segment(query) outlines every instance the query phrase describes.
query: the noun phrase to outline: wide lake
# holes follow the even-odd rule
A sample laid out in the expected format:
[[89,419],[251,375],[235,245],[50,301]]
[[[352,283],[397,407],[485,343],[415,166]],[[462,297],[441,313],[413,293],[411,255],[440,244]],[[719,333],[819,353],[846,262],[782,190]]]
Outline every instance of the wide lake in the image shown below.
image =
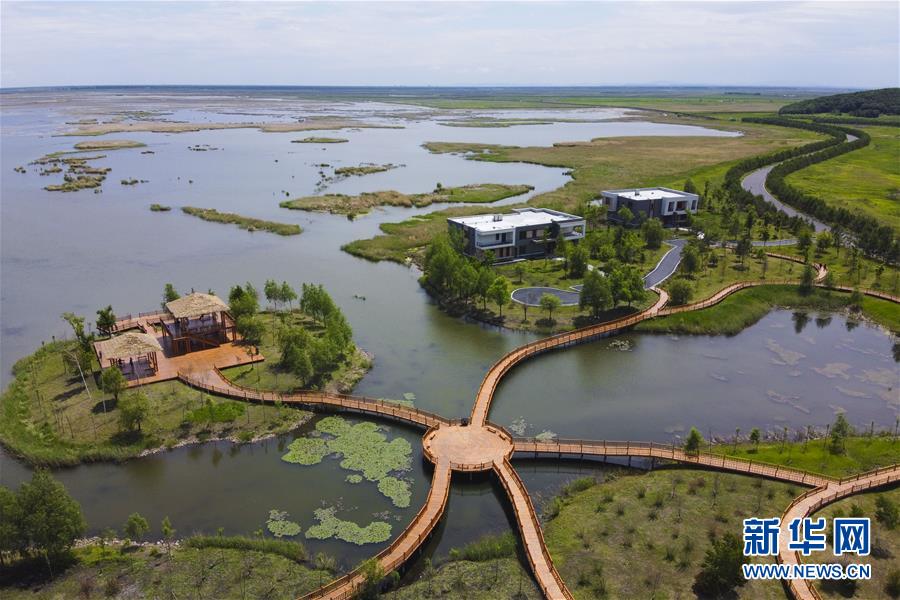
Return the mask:
[[[358,345],[375,355],[375,366],[355,390],[362,395],[395,398],[412,391],[419,407],[453,417],[466,416],[484,372],[500,355],[533,337],[461,321],[438,311],[418,285],[417,270],[390,263],[371,264],[340,251],[342,243],[378,234],[378,225],[442,208],[378,210],[356,219],[280,209],[278,203],[288,196],[385,190],[423,193],[436,187],[488,182],[532,185],[535,194],[561,187],[569,179],[563,169],[524,164],[495,164],[430,153],[421,146],[426,141],[465,141],[517,145],[540,145],[610,136],[723,136],[733,132],[637,120],[603,121],[624,115],[622,110],[467,112],[460,114],[382,103],[316,103],[283,97],[91,92],[56,95],[3,94],[0,194],[0,358],[4,386],[13,363],[53,336],[67,335],[60,313],[71,310],[92,320],[97,309],[110,303],[119,314],[158,307],[164,284],[225,294],[232,284],[251,281],[260,288],[265,279],[323,283],[350,319]],[[900,372],[891,355],[891,338],[879,329],[846,321],[843,316],[774,312],[737,336],[709,338],[629,334],[541,357],[511,372],[497,395],[490,419],[530,435],[548,431],[567,437],[670,441],[692,425],[721,436],[759,426],[767,431],[825,425],[843,407],[853,423],[892,426],[897,413]],[[349,484],[336,459],[306,468],[280,461],[290,437],[241,446],[221,442],[183,448],[121,464],[91,464],[57,473],[83,506],[92,531],[120,526],[129,513],[139,511],[156,524],[167,514],[181,535],[196,531],[249,533],[264,527],[269,509],[285,510],[305,528],[313,524],[313,509],[336,505],[339,517],[363,524],[386,516],[398,533],[424,501],[431,472],[422,460],[418,431],[385,423],[389,436],[404,436],[413,445],[411,507],[397,510],[371,483]],[[285,121],[323,114],[354,117],[393,128],[269,133],[250,128],[173,134],[125,133],[96,138],[53,136],[77,119],[110,116],[125,109],[179,122]],[[113,168],[101,192],[52,193],[42,190],[54,176],[41,177],[33,166],[23,175],[13,170],[51,152],[69,150],[76,141],[130,138],[148,147],[107,152],[96,164]],[[497,488],[488,480],[454,481],[449,512],[429,550],[441,554],[484,533],[511,527]],[[304,234],[287,238],[202,221],[178,212],[150,213],[153,203],[211,208],[302,225]],[[530,489],[548,495],[562,482],[593,466],[522,463],[523,478]],[[532,118],[547,117],[582,121],[498,128],[450,127],[440,123],[465,117]],[[320,165],[353,166],[367,162],[403,165],[383,173],[322,183]],[[382,546],[308,541],[311,550],[332,552],[349,566]],[[0,482],[14,486],[29,475],[26,466],[0,452]],[[347,138],[343,144],[293,144],[291,140],[314,135]],[[148,181],[132,187],[118,182],[131,177]]]

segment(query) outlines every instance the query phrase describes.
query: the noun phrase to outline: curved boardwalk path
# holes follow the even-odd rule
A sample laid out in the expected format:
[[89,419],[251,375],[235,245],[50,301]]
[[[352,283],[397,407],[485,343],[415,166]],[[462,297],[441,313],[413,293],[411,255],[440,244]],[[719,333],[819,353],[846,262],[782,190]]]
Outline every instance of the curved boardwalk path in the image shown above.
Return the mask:
[[[513,437],[503,428],[486,421],[494,394],[503,376],[517,364],[541,353],[615,334],[647,319],[706,308],[747,287],[776,284],[797,284],[796,280],[784,281],[739,281],[698,303],[664,309],[669,297],[664,290],[653,288],[660,296],[652,306],[634,315],[556,335],[524,345],[506,354],[489,369],[481,384],[468,422],[454,421],[430,412],[386,401],[324,392],[304,392],[283,394],[244,387],[227,380],[217,367],[178,372],[178,377],[188,385],[227,397],[255,402],[319,406],[362,413],[395,420],[427,429],[423,439],[423,455],[434,464],[434,474],[427,499],[410,524],[376,558],[385,573],[400,569],[430,535],[445,512],[452,472],[494,472],[511,502],[531,569],[544,595],[551,600],[570,600],[572,596],[557,572],[545,544],[539,521],[525,486],[509,461],[514,452],[546,457],[622,456],[647,457],[771,478],[816,487],[793,502],[784,518],[809,513],[826,503],[862,490],[900,480],[900,465],[845,480],[838,480],[789,468],[706,453],[688,454],[676,447],[646,442],[621,442],[570,440],[543,441]],[[335,600],[354,597],[365,583],[365,577],[358,569],[306,595],[304,599],[323,598]],[[790,581],[787,585],[796,599],[818,598],[808,581]],[[859,290],[866,294],[898,303],[900,298],[874,290]],[[820,285],[828,272],[823,265],[817,265],[816,285]],[[801,262],[798,258],[769,253],[772,257]],[[787,554],[779,558],[784,562],[795,561],[795,556]]]
[[[792,501],[782,516],[781,520],[782,526],[780,532],[778,562],[784,564],[798,564],[802,562],[799,552],[789,551],[790,531],[784,524],[789,523],[796,518],[802,518],[810,516],[823,506],[854,494],[891,484],[900,480],[900,465],[894,465],[855,476],[832,481],[808,491]],[[797,600],[821,600],[822,597],[809,580],[788,579],[786,583],[789,593]]]

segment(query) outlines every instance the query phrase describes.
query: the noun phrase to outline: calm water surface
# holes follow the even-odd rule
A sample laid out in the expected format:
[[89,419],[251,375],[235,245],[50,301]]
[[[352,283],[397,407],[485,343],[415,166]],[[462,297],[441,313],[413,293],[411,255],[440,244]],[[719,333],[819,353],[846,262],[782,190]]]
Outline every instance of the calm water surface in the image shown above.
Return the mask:
[[[97,308],[111,303],[119,314],[157,307],[164,284],[225,293],[231,284],[249,280],[261,288],[265,279],[323,283],[350,319],[358,345],[375,354],[375,366],[355,392],[376,397],[416,393],[418,406],[453,417],[466,415],[486,368],[505,352],[533,337],[450,319],[434,307],[416,283],[418,272],[395,264],[370,264],[339,251],[342,243],[376,235],[380,224],[443,208],[377,210],[358,220],[280,209],[283,198],[320,192],[320,165],[345,166],[369,162],[405,165],[387,172],[329,183],[323,191],[349,194],[386,189],[420,193],[434,187],[489,182],[533,185],[535,194],[558,188],[569,179],[564,170],[533,165],[478,163],[459,156],[430,154],[420,146],[430,140],[530,145],[624,135],[736,135],[697,127],[639,122],[560,123],[499,128],[454,128],[439,124],[460,115],[414,107],[375,103],[312,103],[287,97],[84,94],[3,96],[0,223],[0,361],[4,386],[12,364],[45,340],[68,333],[58,315],[67,310],[93,317]],[[847,408],[853,422],[893,424],[897,408],[898,371],[890,356],[890,339],[880,331],[862,326],[849,331],[843,318],[808,322],[798,334],[793,314],[781,310],[733,338],[678,338],[629,334],[630,351],[619,351],[604,341],[540,358],[511,373],[499,392],[490,417],[501,424],[523,426],[528,435],[550,430],[564,436],[668,441],[692,424],[724,435],[735,428],[819,425],[830,421],[837,407]],[[250,533],[264,526],[269,508],[285,510],[305,528],[313,524],[312,511],[322,505],[339,505],[339,516],[364,524],[387,510],[396,533],[411,519],[426,495],[431,470],[422,462],[418,431],[390,424],[390,434],[406,437],[414,446],[412,507],[398,511],[369,483],[350,485],[334,459],[307,468],[279,460],[290,437],[242,446],[221,442],[179,449],[119,465],[95,464],[57,472],[84,507],[92,531],[121,524],[130,512],[139,511],[155,523],[168,514],[179,533],[208,532]],[[149,147],[111,152],[96,164],[113,168],[100,194],[43,192],[52,177],[13,173],[13,168],[88,138],[53,137],[68,121],[126,110],[163,111],[155,118],[217,122],[283,121],[321,114],[361,117],[403,129],[362,129],[328,132],[265,133],[251,129],[172,134],[132,133],[105,137],[143,141]],[[448,514],[428,550],[439,555],[486,532],[509,529],[509,515],[493,482],[455,479]],[[149,213],[152,203],[206,207],[302,225],[304,234],[289,238],[245,231],[172,212]],[[519,462],[527,486],[539,499],[581,472],[602,472],[603,467]],[[312,551],[327,550],[349,565],[381,547],[309,541]],[[0,452],[0,482],[14,486],[29,475],[27,468]],[[618,110],[553,111],[553,118],[603,119],[622,115]],[[315,135],[348,138],[347,144],[292,144],[290,140]],[[549,113],[466,111],[466,116],[529,118]],[[134,187],[118,184],[125,177],[149,180]],[[218,148],[204,153],[187,150],[198,143]]]

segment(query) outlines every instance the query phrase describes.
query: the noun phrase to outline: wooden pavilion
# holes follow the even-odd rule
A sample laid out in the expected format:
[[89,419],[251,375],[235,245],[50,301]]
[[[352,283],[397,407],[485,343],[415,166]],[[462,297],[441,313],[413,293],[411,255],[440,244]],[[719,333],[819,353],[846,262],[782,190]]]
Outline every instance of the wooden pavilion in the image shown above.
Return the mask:
[[215,295],[195,292],[165,304],[168,315],[162,321],[163,340],[172,356],[184,354],[198,350],[219,347],[221,344],[236,340],[235,323],[229,312],[229,306]]
[[152,376],[157,373],[159,366],[157,353],[163,353],[161,345],[152,334],[135,331],[129,331],[113,337],[94,343],[94,347],[101,369],[117,366],[128,379],[142,378]]

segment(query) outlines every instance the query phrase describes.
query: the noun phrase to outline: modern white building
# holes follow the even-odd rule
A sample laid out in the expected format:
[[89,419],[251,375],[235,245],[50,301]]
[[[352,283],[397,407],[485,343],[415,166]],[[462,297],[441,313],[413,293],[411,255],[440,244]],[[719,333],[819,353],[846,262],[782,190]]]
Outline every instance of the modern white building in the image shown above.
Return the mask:
[[451,231],[455,229],[461,232],[465,240],[464,252],[469,255],[480,257],[487,251],[493,251],[496,261],[507,261],[519,258],[543,257],[551,251],[560,238],[575,242],[583,238],[585,233],[585,220],[579,216],[544,208],[535,208],[527,207],[515,209],[511,213],[499,214],[488,214],[465,217],[448,218],[448,227]]
[[605,206],[607,210],[607,219],[616,222],[621,222],[618,212],[621,207],[626,206],[633,213],[634,219],[630,224],[636,224],[648,218],[658,218],[667,228],[684,224],[687,218],[687,214],[696,212],[699,204],[699,195],[663,187],[652,188],[633,188],[605,191],[601,192],[601,198],[590,202],[596,206]]

